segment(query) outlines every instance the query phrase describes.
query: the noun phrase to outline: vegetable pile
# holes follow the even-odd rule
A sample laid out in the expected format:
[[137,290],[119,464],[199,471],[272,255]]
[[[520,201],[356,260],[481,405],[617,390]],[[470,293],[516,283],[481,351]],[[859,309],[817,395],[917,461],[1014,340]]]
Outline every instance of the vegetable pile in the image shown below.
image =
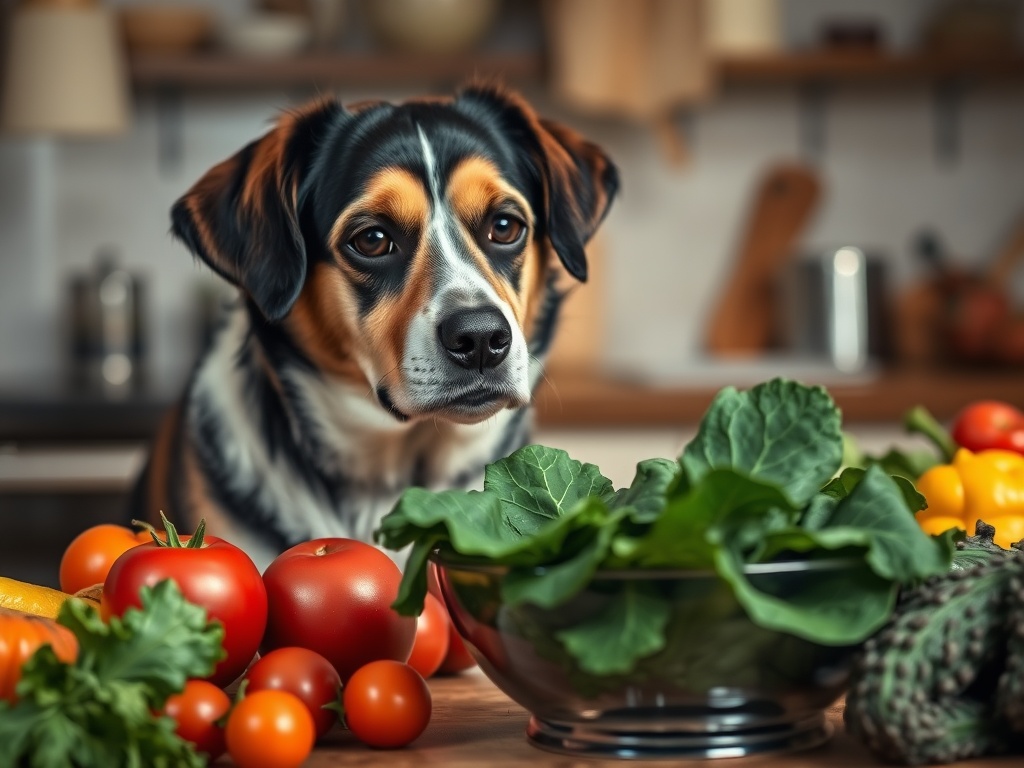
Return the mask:
[[937,534],[956,529],[973,535],[980,519],[995,528],[994,543],[1005,550],[1024,537],[1024,413],[1007,403],[985,400],[971,403],[960,410],[949,432],[921,406],[911,409],[904,418],[904,425],[908,433],[922,435],[931,442],[933,450],[908,451],[893,449],[882,456],[871,456],[861,453],[852,439],[847,438],[844,459],[846,464],[859,467],[882,466],[887,472],[912,480],[927,502],[927,508],[918,511],[917,519],[926,533]]
[[[483,491],[407,490],[377,532],[379,542],[392,549],[413,545],[395,607],[401,614],[419,613],[427,590],[427,557],[437,548],[445,558],[481,560],[511,567],[502,585],[502,599],[509,605],[528,603],[549,609],[578,593],[599,569],[710,569],[729,585],[754,623],[826,645],[851,645],[863,641],[887,621],[900,587],[946,572],[951,561],[952,533],[932,538],[920,529],[913,516],[925,503],[907,479],[890,477],[879,466],[844,471],[837,479],[843,448],[839,411],[825,390],[777,378],[743,393],[728,387],[717,395],[694,438],[677,461],[654,459],[641,462],[631,486],[616,490],[596,466],[575,461],[561,450],[529,446],[487,467]],[[606,610],[558,636],[581,670],[597,675],[624,672],[665,646],[670,605],[642,581],[628,581]],[[824,571],[798,592],[782,597],[762,593],[745,577],[744,565],[793,558],[852,558],[854,571]]]
[[63,604],[58,619],[76,638],[79,650],[75,661],[61,660],[50,645],[44,645],[23,665],[17,689],[18,703],[0,702],[0,766],[26,765],[35,768],[64,768],[68,766],[204,766],[192,747],[174,733],[174,720],[153,717],[152,712],[161,710],[170,695],[182,689],[188,678],[208,675],[222,655],[222,627],[207,621],[204,610],[187,602],[173,582],[167,581],[141,591],[142,609],[131,609],[105,623],[93,608],[76,599]]
[[[22,610],[0,607],[0,766],[110,768],[117,766],[201,766],[227,752],[239,768],[296,768],[307,759],[316,741],[341,721],[360,742],[379,748],[398,748],[416,739],[427,726],[431,711],[430,692],[424,680],[450,659],[450,623],[446,610],[437,602],[429,619],[419,622],[391,611],[402,575],[395,563],[374,546],[341,538],[308,541],[282,554],[262,576],[243,550],[206,534],[203,522],[192,535],[181,535],[165,517],[165,531],[136,534],[117,525],[96,526],[80,533],[65,551],[60,570],[61,586],[80,590],[74,595],[5,579],[0,580],[0,602]],[[221,686],[240,678],[239,694],[233,703]],[[465,669],[465,660],[456,655],[450,663]]]

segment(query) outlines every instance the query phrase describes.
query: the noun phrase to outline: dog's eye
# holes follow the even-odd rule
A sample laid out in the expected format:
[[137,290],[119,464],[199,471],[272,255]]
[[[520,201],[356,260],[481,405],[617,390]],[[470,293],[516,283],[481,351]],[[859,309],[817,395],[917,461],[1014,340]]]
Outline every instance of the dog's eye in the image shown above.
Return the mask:
[[488,235],[488,239],[496,243],[504,245],[515,243],[520,237],[525,227],[521,221],[514,217],[504,214],[498,214],[493,217]]
[[356,233],[350,242],[351,247],[364,257],[373,258],[381,257],[392,253],[394,249],[394,243],[380,227],[371,227]]

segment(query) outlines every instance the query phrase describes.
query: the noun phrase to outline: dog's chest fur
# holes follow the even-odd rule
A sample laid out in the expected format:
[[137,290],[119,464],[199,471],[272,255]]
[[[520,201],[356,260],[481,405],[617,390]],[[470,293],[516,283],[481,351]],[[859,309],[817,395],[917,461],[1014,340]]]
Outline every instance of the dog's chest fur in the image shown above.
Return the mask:
[[433,489],[480,487],[485,465],[526,443],[530,425],[528,409],[506,410],[479,424],[467,425],[428,421],[402,425],[381,409],[366,388],[345,384],[297,365],[275,369],[275,385],[254,386],[254,371],[246,352],[251,339],[248,313],[241,307],[234,311],[196,372],[186,400],[184,435],[197,454],[207,493],[224,515],[217,515],[216,533],[243,547],[263,570],[284,547],[318,537],[349,537],[369,542],[382,517],[390,511],[405,488],[416,485]]

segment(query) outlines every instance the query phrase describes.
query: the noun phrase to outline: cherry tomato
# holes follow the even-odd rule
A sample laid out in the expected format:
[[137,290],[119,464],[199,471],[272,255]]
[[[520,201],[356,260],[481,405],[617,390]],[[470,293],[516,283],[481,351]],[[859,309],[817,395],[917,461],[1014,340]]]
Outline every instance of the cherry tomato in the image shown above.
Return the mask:
[[224,729],[216,723],[232,708],[230,698],[222,689],[204,680],[189,680],[181,694],[169,696],[164,708],[164,714],[176,720],[176,733],[183,739],[195,745],[197,751],[205,753],[212,762],[226,751]]
[[426,679],[435,674],[447,657],[450,640],[450,622],[445,608],[437,598],[428,593],[425,597],[424,610],[417,620],[416,633],[413,648],[407,663]]
[[312,750],[315,739],[315,727],[306,705],[291,693],[277,690],[262,690],[245,696],[235,707],[229,716],[225,732],[228,751],[231,757],[240,768],[296,768],[304,762]]
[[416,619],[396,614],[390,607],[397,595],[402,573],[391,559],[371,545],[343,538],[324,538],[296,545],[276,558],[263,575],[269,603],[269,614],[263,647],[266,651],[289,646],[304,647],[321,654],[333,664],[344,682],[362,665],[380,659],[406,660],[412,648],[416,631]]
[[445,658],[438,670],[438,674],[456,674],[476,666],[477,662],[467,649],[463,640],[453,624],[449,619],[449,649]]
[[974,452],[992,449],[1009,450],[1024,454],[1024,413],[1009,404],[997,401],[980,401],[967,406],[956,418],[952,432],[953,439],[962,447]]
[[87,529],[74,538],[65,551],[60,562],[59,579],[61,591],[71,594],[104,582],[112,565],[119,556],[140,543],[133,531],[125,527],[109,524],[102,524]]
[[233,681],[246,669],[258,648],[266,626],[267,596],[259,570],[242,550],[216,537],[206,537],[200,547],[160,546],[153,542],[137,546],[125,552],[114,562],[104,584],[101,606],[101,616],[122,615],[127,608],[140,606],[139,593],[142,586],[152,586],[164,579],[173,578],[187,600],[205,608],[210,619],[219,621],[224,627],[224,649],[227,656],[219,662],[209,680],[222,687]]
[[[435,674],[445,675],[456,674],[476,666],[477,662],[469,652],[445,608],[445,612],[448,619],[448,632],[449,636],[448,649],[445,658]],[[444,602],[439,582],[436,563],[430,562],[428,566],[428,590],[444,606]]]
[[425,681],[412,667],[396,661],[383,660],[370,663],[359,669],[348,681],[343,691],[343,700],[346,725],[359,740],[370,746],[378,748],[396,748],[404,746],[416,739],[427,726],[431,715],[431,696]]
[[271,651],[253,664],[245,674],[247,682],[246,694],[261,690],[282,690],[291,693],[303,701],[313,718],[317,738],[322,736],[339,720],[336,712],[323,706],[340,701],[341,678],[330,662],[318,653],[304,648],[288,647]]

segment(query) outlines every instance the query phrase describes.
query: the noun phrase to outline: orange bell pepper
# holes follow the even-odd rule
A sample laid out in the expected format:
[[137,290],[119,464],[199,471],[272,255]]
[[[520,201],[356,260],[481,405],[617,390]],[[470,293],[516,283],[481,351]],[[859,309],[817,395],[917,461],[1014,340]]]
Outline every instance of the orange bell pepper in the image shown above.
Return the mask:
[[936,534],[955,527],[973,534],[979,519],[996,528],[994,542],[1004,548],[1009,548],[1011,544],[1024,539],[1024,455],[1009,451],[992,449],[974,453],[966,449],[959,449],[951,463],[934,467],[923,474],[917,481],[917,487],[927,500],[929,507],[917,513],[917,518],[925,532]]

